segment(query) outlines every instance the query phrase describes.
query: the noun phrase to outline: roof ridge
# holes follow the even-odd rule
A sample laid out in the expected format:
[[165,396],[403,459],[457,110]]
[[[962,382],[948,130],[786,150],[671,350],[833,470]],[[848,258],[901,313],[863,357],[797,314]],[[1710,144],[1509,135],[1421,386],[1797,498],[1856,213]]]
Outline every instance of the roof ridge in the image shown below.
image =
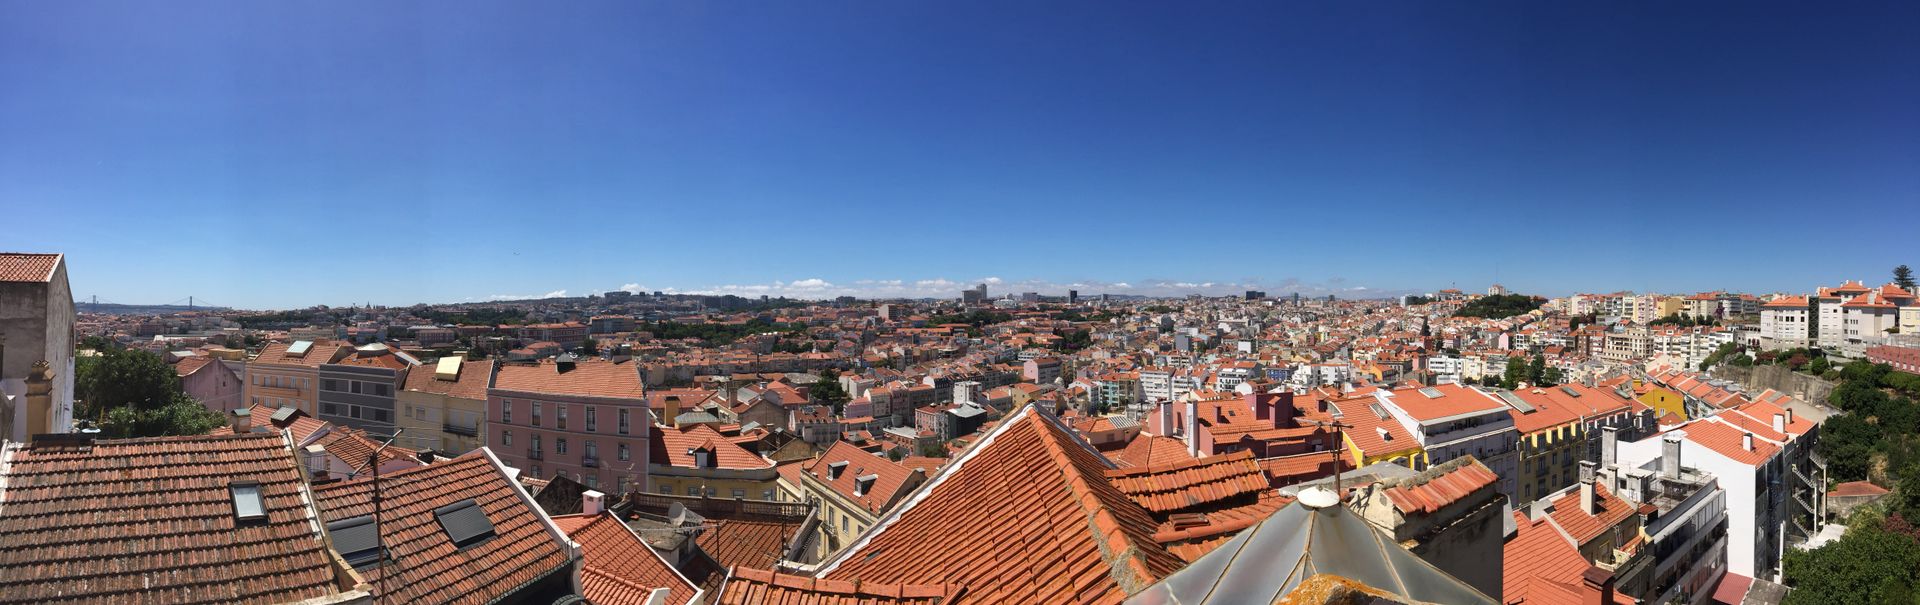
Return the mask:
[[[1138,506],[1119,489],[1104,481],[1104,473],[1099,481],[1089,481],[1085,470],[1074,460],[1060,440],[1069,439],[1097,461],[1108,464],[1098,453],[1061,426],[1057,418],[1045,413],[1037,413],[1029,422],[1041,423],[1041,443],[1050,448],[1049,457],[1054,459],[1082,511],[1100,554],[1106,561],[1110,576],[1129,596],[1165,576],[1149,568],[1147,558],[1155,549],[1169,557],[1174,556],[1153,540],[1150,530],[1139,536],[1131,535],[1122,520],[1114,515],[1116,508],[1123,506],[1134,506],[1145,516],[1145,509]],[[1112,497],[1104,497],[1096,484],[1113,492]],[[1088,498],[1099,503],[1088,511]]]

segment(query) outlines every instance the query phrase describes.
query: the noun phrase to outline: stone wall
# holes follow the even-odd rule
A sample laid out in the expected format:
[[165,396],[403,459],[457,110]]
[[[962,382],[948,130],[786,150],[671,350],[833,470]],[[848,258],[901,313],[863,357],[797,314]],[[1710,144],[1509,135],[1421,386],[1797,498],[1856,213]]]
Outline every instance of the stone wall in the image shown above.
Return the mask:
[[1756,395],[1769,388],[1784,392],[1811,403],[1826,405],[1828,396],[1837,385],[1814,376],[1792,371],[1785,366],[1771,365],[1758,365],[1748,368],[1738,367],[1724,364],[1713,368],[1708,373],[1714,377],[1735,381],[1746,386],[1750,394]]

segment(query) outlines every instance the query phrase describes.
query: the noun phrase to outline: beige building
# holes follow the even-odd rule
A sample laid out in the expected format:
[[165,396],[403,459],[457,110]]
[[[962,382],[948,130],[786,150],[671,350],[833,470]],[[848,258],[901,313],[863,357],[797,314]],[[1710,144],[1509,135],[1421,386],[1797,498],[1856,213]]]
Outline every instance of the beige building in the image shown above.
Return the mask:
[[649,490],[662,494],[729,499],[778,500],[780,492],[778,484],[779,475],[773,462],[736,444],[707,424],[698,424],[685,427],[653,426],[652,442],[655,448],[650,454],[646,467]]
[[854,538],[876,523],[878,519],[926,480],[926,472],[920,469],[912,469],[844,442],[836,442],[818,458],[801,466],[798,478],[808,497],[819,502],[816,547],[816,556],[823,559],[850,545]]
[[319,366],[340,361],[353,353],[353,347],[343,342],[298,340],[290,343],[271,342],[247,365],[248,377],[244,397],[248,405],[263,405],[269,407],[293,407],[311,416],[318,417]]
[[429,368],[416,368],[408,374],[404,387],[396,396],[396,406],[401,410],[396,425],[403,430],[400,441],[409,448],[434,451],[456,457],[485,445],[487,390],[490,386],[494,365],[491,360],[469,361],[460,356],[450,356],[439,360]]

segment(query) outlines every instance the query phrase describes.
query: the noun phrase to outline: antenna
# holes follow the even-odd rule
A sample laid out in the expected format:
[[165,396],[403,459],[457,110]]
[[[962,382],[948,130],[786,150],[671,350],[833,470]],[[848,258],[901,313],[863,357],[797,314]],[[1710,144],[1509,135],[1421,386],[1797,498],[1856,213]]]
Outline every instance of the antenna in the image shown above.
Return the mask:
[[1340,466],[1340,444],[1344,444],[1344,428],[1355,428],[1354,426],[1337,420],[1329,421],[1316,421],[1309,421],[1319,428],[1334,428],[1336,435],[1336,446],[1328,449],[1333,458],[1334,481],[1334,492],[1343,502],[1346,497],[1342,488],[1342,482]]
[[368,460],[365,466],[348,473],[347,478],[350,479],[361,471],[368,468],[372,468],[371,485],[371,499],[373,506],[372,522],[374,535],[379,549],[377,567],[380,571],[378,598],[385,596],[384,586],[387,574],[384,568],[388,561],[389,553],[380,530],[381,497],[380,492],[378,458],[381,452],[393,442],[405,429],[401,428],[387,438],[385,442],[368,454]]

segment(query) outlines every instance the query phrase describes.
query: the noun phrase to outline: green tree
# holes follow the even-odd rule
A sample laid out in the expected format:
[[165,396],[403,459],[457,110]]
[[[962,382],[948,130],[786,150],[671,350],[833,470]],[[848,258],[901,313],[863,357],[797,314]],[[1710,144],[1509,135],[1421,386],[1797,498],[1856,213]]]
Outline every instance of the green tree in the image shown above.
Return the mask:
[[1544,357],[1542,354],[1535,354],[1529,364],[1527,369],[1526,380],[1531,384],[1539,384],[1544,376],[1546,368]]
[[1526,379],[1528,368],[1528,362],[1522,357],[1509,357],[1501,384],[1502,388],[1511,389],[1516,388],[1518,384]]
[[1895,284],[1904,289],[1911,291],[1917,286],[1911,269],[1906,265],[1902,264],[1893,269],[1893,279]]
[[1552,386],[1561,384],[1564,380],[1563,372],[1558,367],[1549,367],[1543,373],[1540,384],[1544,386]]
[[159,356],[147,351],[110,347],[100,351],[100,355],[80,358],[76,361],[75,394],[81,405],[77,411],[81,418],[98,419],[110,409],[128,406],[144,409],[157,409],[168,404],[176,394],[182,393],[179,377]]
[[809,388],[809,394],[812,399],[826,403],[832,406],[836,415],[843,413],[845,403],[851,398],[838,381],[838,372],[832,369],[827,369],[822,371],[817,382],[813,383]]
[[586,338],[581,348],[583,353],[590,356],[599,355],[599,345],[598,341],[592,338]]
[[1911,536],[1886,530],[1890,520],[1856,519],[1842,539],[1818,549],[1807,551],[1789,549],[1784,560],[1785,582],[1793,588],[1782,602],[1791,605],[1837,603],[1881,603],[1888,599],[1910,599],[1916,569],[1920,569],[1920,544]]

